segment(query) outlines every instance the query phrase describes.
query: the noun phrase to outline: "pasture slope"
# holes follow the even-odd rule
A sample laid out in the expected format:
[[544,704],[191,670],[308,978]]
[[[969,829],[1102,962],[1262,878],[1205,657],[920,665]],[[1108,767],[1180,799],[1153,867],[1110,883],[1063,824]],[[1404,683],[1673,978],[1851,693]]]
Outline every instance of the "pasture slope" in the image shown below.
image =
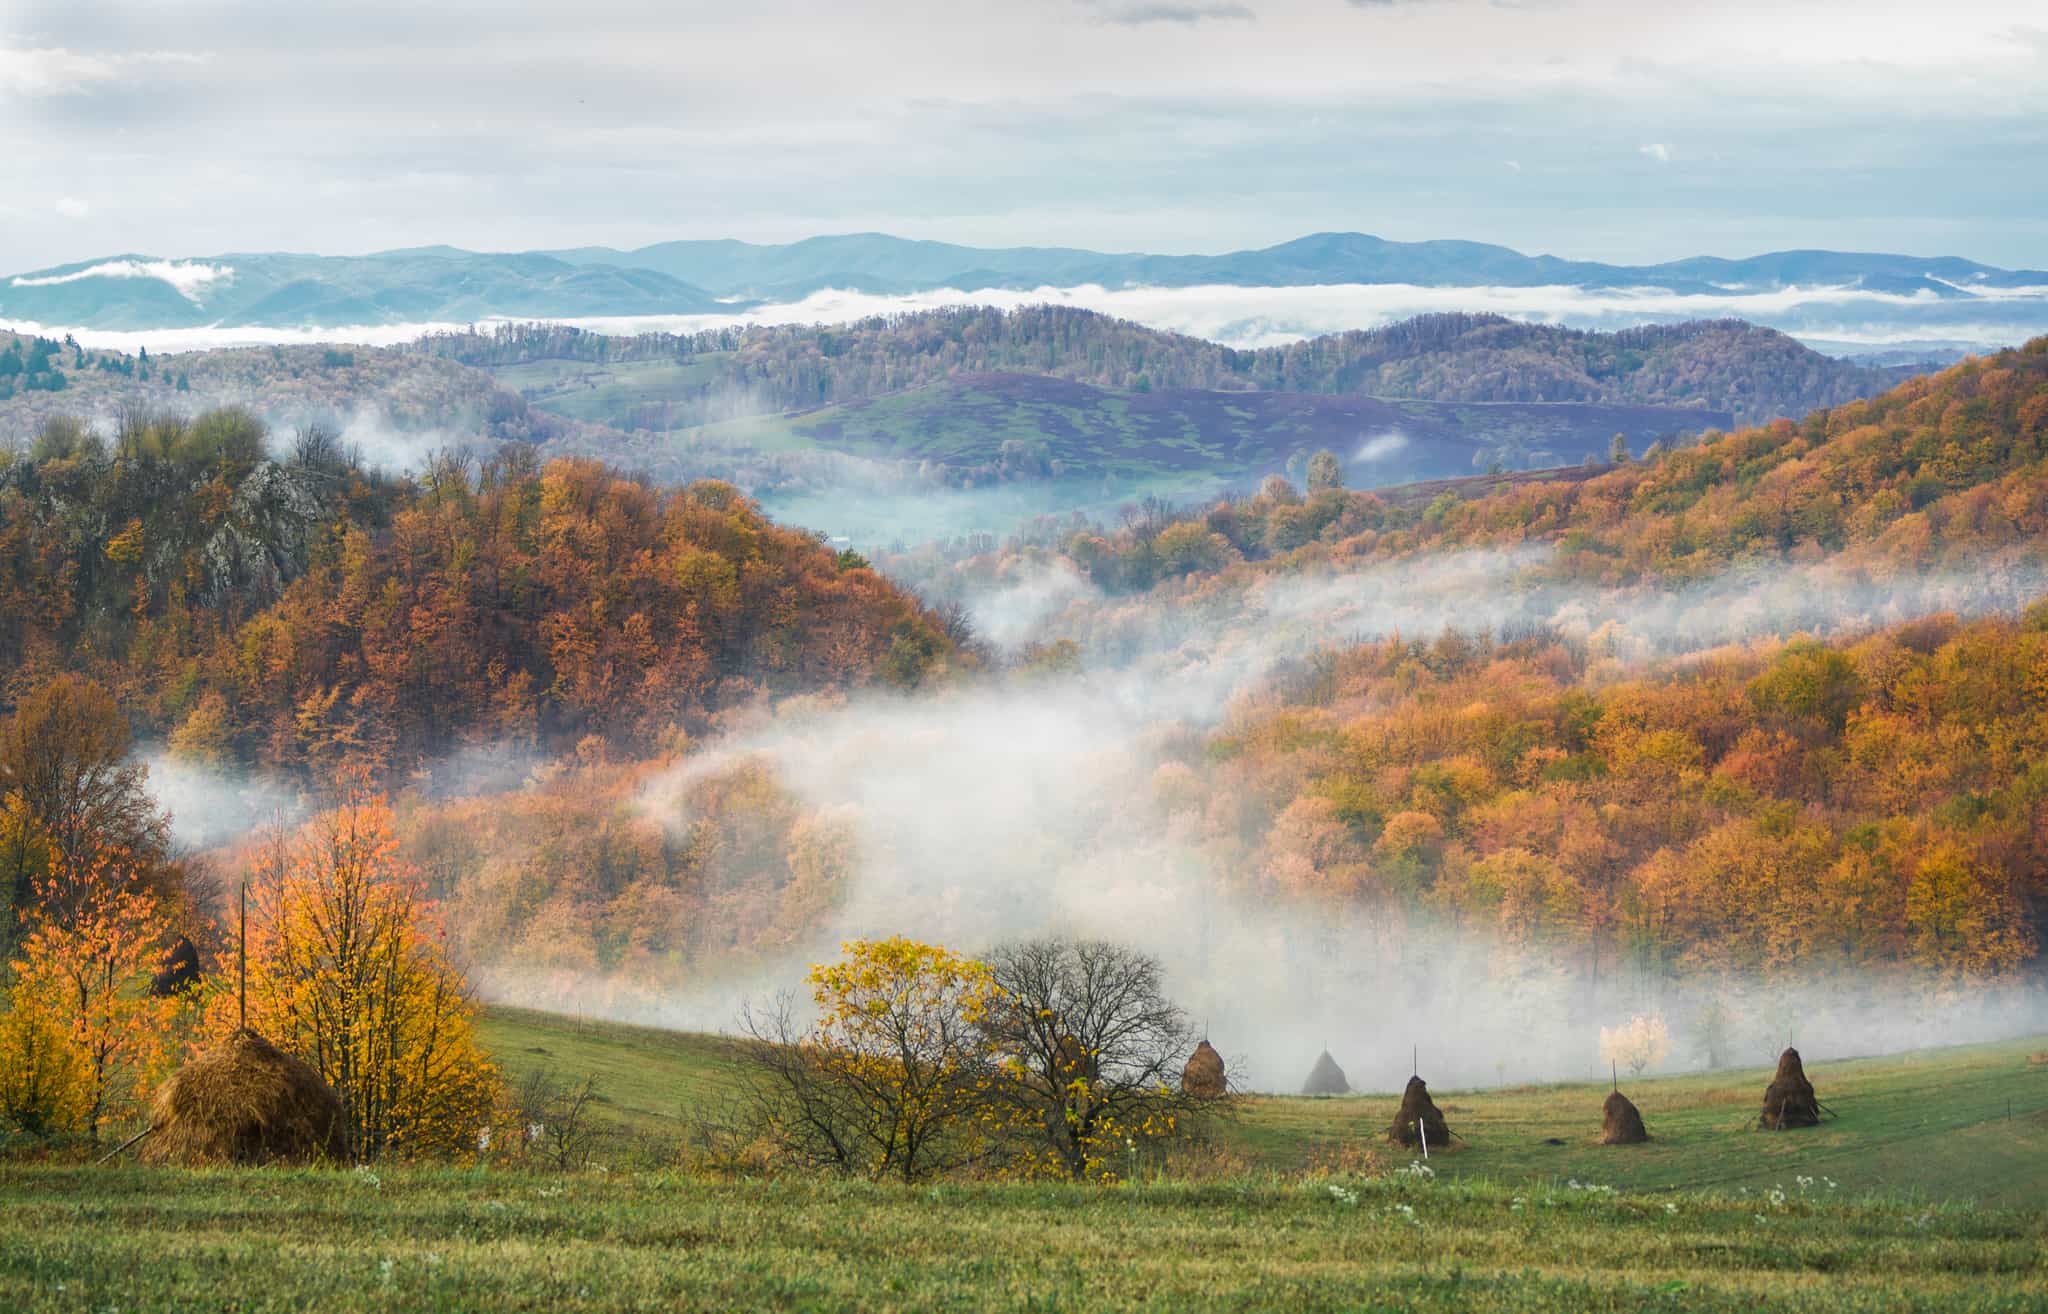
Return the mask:
[[[2009,1311],[2048,1309],[2048,1064],[2029,1062],[2048,1042],[2036,1040],[1870,1059],[1814,1060],[1808,1070],[1840,1119],[1812,1133],[1746,1131],[1766,1074],[1760,1068],[1629,1082],[1658,1141],[1647,1147],[1594,1147],[1602,1085],[1436,1092],[1465,1146],[1434,1158],[1426,1175],[1374,1144],[1393,1097],[1255,1098],[1218,1133],[1204,1173],[1143,1171],[1128,1188],[946,1183],[922,1188],[806,1180],[720,1180],[652,1167],[553,1175],[467,1168],[212,1172],[0,1164],[0,1308],[9,1311],[815,1309],[1158,1309]],[[487,1019],[487,1037],[514,1082],[538,1067],[599,1077],[607,1111],[648,1145],[681,1138],[691,1111],[714,1103],[732,1079],[731,1048],[722,1040],[499,1010]]]

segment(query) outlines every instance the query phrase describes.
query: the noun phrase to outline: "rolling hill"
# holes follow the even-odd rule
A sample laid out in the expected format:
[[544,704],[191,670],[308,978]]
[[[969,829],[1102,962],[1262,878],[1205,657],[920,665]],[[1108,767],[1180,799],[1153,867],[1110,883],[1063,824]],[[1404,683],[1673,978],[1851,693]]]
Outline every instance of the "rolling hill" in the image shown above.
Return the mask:
[[1603,288],[1655,288],[1688,293],[1784,287],[1822,282],[1891,291],[1927,286],[1943,295],[1968,296],[1967,287],[2008,288],[2048,281],[2038,272],[2000,270],[1962,259],[1807,250],[1778,252],[1742,259],[1699,257],[1648,266],[1567,260],[1478,242],[1447,240],[1400,242],[1356,232],[1324,232],[1264,248],[1209,255],[1108,254],[1073,248],[980,248],[867,233],[824,236],[776,246],[728,240],[666,242],[624,251],[596,246],[548,253],[573,263],[656,270],[728,296],[789,300],[826,287],[897,293],[947,287],[965,290],[1034,288],[1041,286],[1284,286],[1400,283],[1427,286],[1573,286]]
[[1396,285],[1441,288],[1543,288],[1721,297],[1818,287],[1998,310],[1997,301],[2048,284],[2048,272],[2004,270],[1957,258],[1791,250],[1735,260],[1701,256],[1662,264],[1632,266],[1527,255],[1505,247],[1466,241],[1395,242],[1360,233],[1320,233],[1261,249],[1206,255],[1109,254],[1070,248],[976,248],[869,233],[819,237],[784,245],[758,245],[732,240],[666,242],[628,251],[599,247],[500,253],[434,246],[347,257],[283,253],[232,253],[204,256],[111,255],[13,275],[0,284],[0,320],[63,328],[144,330],[211,325],[327,328],[411,322],[461,323],[478,319],[730,313],[752,303],[796,301],[825,288],[898,295],[951,289],[967,292],[1055,287],[1150,288]]
[[477,253],[430,247],[351,258],[277,253],[233,254],[173,259],[125,254],[16,275],[0,283],[0,321],[100,330],[155,330],[212,326],[338,327],[430,322],[459,323],[496,316],[527,317],[701,313],[723,309],[712,295],[653,270],[592,264],[581,266],[541,254]]
[[1700,408],[1688,432],[1710,427],[1720,411],[1745,424],[1792,416],[1881,392],[1909,375],[1907,369],[1875,369],[1820,355],[1780,332],[1739,321],[1709,321],[1605,333],[1522,323],[1493,315],[1431,314],[1373,330],[1324,336],[1247,352],[1080,309],[1039,305],[1010,311],[985,308],[935,310],[838,326],[769,326],[681,335],[607,336],[559,326],[501,326],[490,331],[429,335],[418,349],[490,370],[541,408],[625,429],[673,430],[743,414],[805,409],[898,391],[962,374],[1031,372],[1127,391],[1178,389],[1372,395],[1449,402],[1565,402]]

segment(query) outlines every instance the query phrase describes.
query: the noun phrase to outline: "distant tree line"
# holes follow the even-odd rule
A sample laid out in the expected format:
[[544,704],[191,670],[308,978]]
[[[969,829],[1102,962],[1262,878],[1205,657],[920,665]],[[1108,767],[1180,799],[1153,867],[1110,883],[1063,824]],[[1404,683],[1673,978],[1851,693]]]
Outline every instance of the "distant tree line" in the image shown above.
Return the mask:
[[702,379],[638,420],[647,427],[671,429],[705,422],[739,390],[774,410],[802,409],[898,391],[964,373],[1015,372],[1046,374],[1122,390],[1186,389],[1353,393],[1447,401],[1560,402],[1695,406],[1729,412],[1742,424],[1796,415],[1878,393],[1905,375],[1821,356],[1781,333],[1732,319],[1603,333],[1523,323],[1485,314],[1432,314],[1377,329],[1317,337],[1283,346],[1240,350],[1074,308],[1036,305],[1012,310],[968,306],[878,317],[843,325],[767,326],[618,338],[555,325],[514,325],[429,336],[416,345],[422,352],[488,368],[554,358],[605,363],[661,359],[714,364]]

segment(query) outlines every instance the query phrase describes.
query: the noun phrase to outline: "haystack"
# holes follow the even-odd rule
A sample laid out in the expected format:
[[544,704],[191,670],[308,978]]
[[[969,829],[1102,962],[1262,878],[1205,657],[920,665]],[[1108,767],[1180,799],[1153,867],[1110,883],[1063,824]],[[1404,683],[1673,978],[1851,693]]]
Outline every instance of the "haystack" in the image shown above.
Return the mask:
[[142,1150],[151,1161],[192,1165],[300,1162],[345,1156],[342,1103],[313,1067],[277,1048],[254,1031],[244,1027],[218,1047],[186,1063],[164,1086],[152,1107],[152,1132]]
[[1820,1120],[1820,1107],[1813,1087],[1804,1074],[1800,1055],[1796,1049],[1788,1047],[1780,1057],[1774,1078],[1766,1090],[1759,1126],[1765,1129],[1776,1130],[1817,1125]]
[[1616,1089],[1605,1100],[1601,1144],[1606,1145],[1637,1144],[1647,1142],[1650,1138],[1637,1107]]
[[1422,1144],[1424,1132],[1430,1147],[1447,1147],[1450,1140],[1450,1133],[1442,1114],[1430,1097],[1425,1082],[1419,1076],[1412,1076],[1405,1089],[1401,1104],[1390,1129],[1391,1140],[1405,1147],[1416,1147]]
[[1302,1094],[1308,1096],[1344,1095],[1351,1091],[1345,1073],[1326,1049],[1318,1057],[1302,1088]]
[[198,984],[201,978],[200,964],[196,947],[189,939],[181,934],[163,955],[150,987],[152,996],[163,998],[179,994]]
[[1182,1093],[1199,1098],[1220,1098],[1226,1094],[1227,1084],[1225,1065],[1219,1054],[1205,1038],[1198,1045],[1183,1068]]

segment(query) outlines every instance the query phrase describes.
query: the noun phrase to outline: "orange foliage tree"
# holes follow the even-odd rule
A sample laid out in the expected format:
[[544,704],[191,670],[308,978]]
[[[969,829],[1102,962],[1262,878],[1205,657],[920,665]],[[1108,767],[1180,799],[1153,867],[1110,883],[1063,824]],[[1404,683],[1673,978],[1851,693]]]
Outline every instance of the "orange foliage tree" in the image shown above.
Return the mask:
[[[75,1053],[83,1075],[78,1103],[86,1132],[96,1138],[102,1127],[134,1117],[146,1104],[152,1087],[173,1060],[180,1000],[154,996],[150,981],[173,926],[160,897],[138,885],[120,850],[96,849],[87,860],[62,866],[37,883],[38,908],[16,962],[11,1011],[41,1018],[54,1025]],[[19,1029],[18,1040],[30,1037],[30,1029]]]
[[[333,809],[289,836],[274,837],[254,866],[248,949],[247,1023],[314,1066],[342,1098],[349,1152],[362,1161],[392,1154],[439,1155],[474,1146],[496,1103],[500,1084],[475,1035],[476,1009],[413,870],[398,858],[389,807],[358,784]],[[238,1012],[234,989],[217,987],[210,1013],[218,1032],[233,1026]]]

